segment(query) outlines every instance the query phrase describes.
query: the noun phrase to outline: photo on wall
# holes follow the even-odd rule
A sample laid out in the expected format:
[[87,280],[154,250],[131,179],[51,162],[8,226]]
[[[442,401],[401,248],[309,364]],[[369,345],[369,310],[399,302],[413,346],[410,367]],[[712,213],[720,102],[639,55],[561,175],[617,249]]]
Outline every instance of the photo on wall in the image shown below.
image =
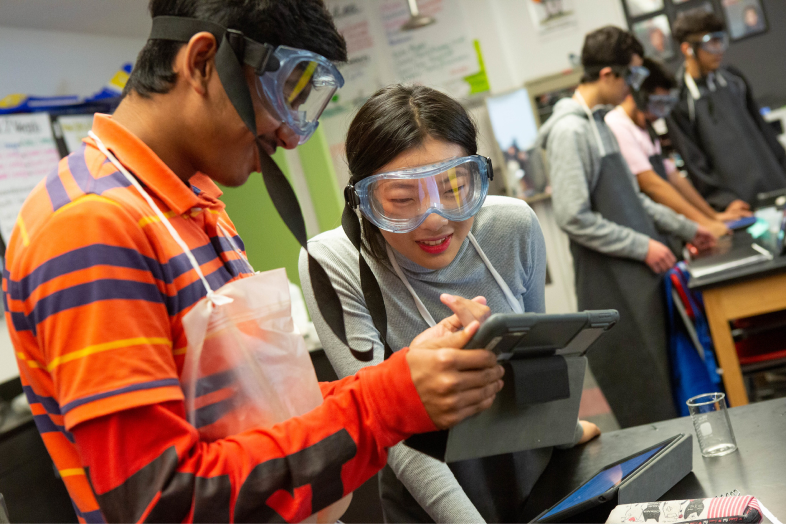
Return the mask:
[[723,0],[722,4],[728,27],[731,39],[736,40],[762,33],[767,32],[767,24],[762,4],[760,0]]
[[627,7],[628,15],[631,18],[646,15],[664,9],[664,4],[663,0],[624,0]]
[[531,19],[537,31],[541,34],[546,34],[577,25],[577,20],[573,3],[575,0],[526,0]]
[[528,91],[522,88],[509,93],[487,98],[486,103],[494,135],[503,157],[509,195],[529,199],[537,198],[551,193],[551,189],[540,154],[540,150],[534,147],[538,132],[538,127],[534,116]]
[[668,18],[665,13],[633,24],[632,30],[637,39],[641,42],[645,49],[645,55],[652,58],[662,61],[668,60],[674,56],[675,50],[675,46],[672,37]]

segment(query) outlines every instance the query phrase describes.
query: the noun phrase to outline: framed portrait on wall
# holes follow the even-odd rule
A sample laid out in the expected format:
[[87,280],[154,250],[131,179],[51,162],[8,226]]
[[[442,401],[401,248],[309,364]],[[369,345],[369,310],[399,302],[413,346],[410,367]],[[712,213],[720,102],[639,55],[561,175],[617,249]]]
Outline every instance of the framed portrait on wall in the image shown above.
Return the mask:
[[730,36],[732,40],[737,40],[762,33],[767,32],[767,23],[763,7],[760,0],[723,0],[722,5],[726,19]]
[[624,0],[628,13],[628,17],[633,18],[645,15],[664,9],[664,0]]
[[637,39],[641,42],[644,47],[646,56],[662,61],[668,60],[674,56],[675,49],[668,18],[665,14],[661,14],[648,19],[637,22],[633,24],[632,30]]

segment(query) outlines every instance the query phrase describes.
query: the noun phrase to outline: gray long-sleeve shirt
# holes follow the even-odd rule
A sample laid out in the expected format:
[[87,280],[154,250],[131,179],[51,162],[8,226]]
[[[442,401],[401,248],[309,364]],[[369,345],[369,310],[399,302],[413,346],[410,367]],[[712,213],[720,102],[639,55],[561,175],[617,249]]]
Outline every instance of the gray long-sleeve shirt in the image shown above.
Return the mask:
[[[557,103],[551,116],[541,129],[538,139],[538,145],[546,150],[548,169],[552,186],[552,199],[556,222],[572,240],[588,248],[608,255],[641,260],[645,260],[649,245],[649,237],[632,229],[606,219],[591,208],[590,196],[600,177],[601,156],[596,137],[586,113],[577,100],[566,98]],[[691,240],[696,234],[698,225],[668,208],[653,201],[640,190],[635,175],[629,172],[629,177],[639,196],[642,205],[660,231],[674,234],[684,240]],[[619,152],[619,146],[611,131],[605,123],[604,118],[610,106],[597,106],[592,113],[606,154]]]
[[[527,312],[545,312],[546,242],[535,214],[527,204],[517,199],[489,196],[475,219],[472,231],[488,258]],[[309,241],[309,250],[326,270],[342,302],[349,345],[358,350],[374,347],[374,359],[367,363],[357,361],[333,334],[320,314],[309,279],[307,257],[301,252],[299,268],[305,299],[324,349],[338,375],[342,377],[356,373],[361,367],[380,363],[384,358],[382,345],[365,304],[359,277],[358,252],[339,228],[319,235]],[[465,239],[454,261],[442,270],[428,270],[396,253],[397,260],[416,293],[437,322],[451,315],[452,311],[439,301],[440,294],[448,293],[466,297],[485,296],[492,313],[512,313],[501,289],[469,241]],[[461,487],[447,465],[400,444],[390,450],[388,462],[398,477],[417,501],[436,522],[482,522],[483,518]],[[365,256],[382,289],[388,318],[388,342],[394,351],[408,346],[413,338],[429,327],[418,312],[413,299],[387,260],[381,262]],[[526,452],[526,459],[515,468],[534,482],[547,465],[551,448]],[[582,436],[579,425],[576,440]]]

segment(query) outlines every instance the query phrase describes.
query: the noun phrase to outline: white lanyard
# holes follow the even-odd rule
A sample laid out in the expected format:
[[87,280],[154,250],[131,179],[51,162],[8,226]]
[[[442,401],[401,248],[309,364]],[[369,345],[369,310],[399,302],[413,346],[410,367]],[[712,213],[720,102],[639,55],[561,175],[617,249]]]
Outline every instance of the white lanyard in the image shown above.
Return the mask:
[[[686,70],[684,76],[684,82],[690,94],[688,98],[689,106],[689,115],[692,123],[695,119],[695,102],[701,98],[701,93],[693,77]],[[714,73],[710,73],[707,77],[707,83],[709,91],[715,91],[716,87],[713,78],[717,78],[717,82],[723,87],[726,87],[728,84],[724,77],[718,72]]]
[[[523,313],[523,309],[506,283],[495,269],[470,231],[468,238],[502,290],[510,306],[515,313]],[[399,265],[390,245],[386,243],[386,248],[389,259],[394,270],[412,296],[417,308],[421,315],[428,325],[434,327],[436,323],[412,287]]]
[[606,154],[599,131],[592,112],[580,92],[577,89],[574,94],[590,120],[590,124],[596,137],[600,154],[601,157],[605,157]]
[[[92,130],[87,133],[94,141],[97,147],[138,191],[152,209],[176,242],[186,255],[193,268],[202,282],[207,292],[207,298],[215,305],[222,305],[232,302],[232,298],[221,295],[216,295],[201,270],[200,266],[191,251],[163,213],[137,180],[117,159],[106,147],[98,136]],[[242,254],[231,236],[227,234],[226,230],[218,222],[218,226],[222,233],[228,240],[233,248],[253,271],[248,261]]]

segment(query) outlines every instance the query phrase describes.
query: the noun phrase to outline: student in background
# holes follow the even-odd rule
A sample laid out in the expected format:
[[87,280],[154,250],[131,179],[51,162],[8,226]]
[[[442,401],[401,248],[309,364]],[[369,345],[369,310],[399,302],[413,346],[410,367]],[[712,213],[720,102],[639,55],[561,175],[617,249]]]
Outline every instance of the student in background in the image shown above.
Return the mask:
[[680,14],[674,25],[674,35],[686,60],[676,77],[680,87],[679,102],[667,119],[669,134],[675,148],[681,155],[694,186],[716,210],[726,210],[736,199],[755,205],[758,193],[786,188],[786,153],[778,141],[775,132],[762,118],[748,83],[738,70],[720,66],[729,41],[721,20],[715,13],[698,8]]
[[622,103],[606,115],[605,122],[613,132],[631,172],[635,174],[641,190],[654,201],[664,205],[695,222],[704,225],[714,236],[719,237],[730,232],[722,221],[735,219],[749,214],[744,203],[737,201],[730,203],[731,210],[722,213],[716,212],[678,171],[672,161],[663,158],[660,141],[651,125],[655,120],[666,117],[677,100],[672,92],[677,83],[659,62],[645,57],[644,65],[650,73],[638,91],[630,94]]
[[642,46],[631,34],[616,27],[608,26],[587,34],[582,51],[583,78],[573,97],[561,100],[539,134],[538,144],[546,149],[553,191],[552,195],[557,223],[569,235],[574,262],[579,310],[616,308],[620,313],[620,321],[588,354],[591,369],[621,426],[627,427],[676,417],[670,384],[664,295],[661,275],[677,262],[660,231],[704,247],[714,245],[714,238],[708,230],[650,199],[639,191],[635,178],[622,157],[616,139],[603,120],[610,105],[619,105],[630,92],[630,87],[638,88],[646,72],[642,67]]

